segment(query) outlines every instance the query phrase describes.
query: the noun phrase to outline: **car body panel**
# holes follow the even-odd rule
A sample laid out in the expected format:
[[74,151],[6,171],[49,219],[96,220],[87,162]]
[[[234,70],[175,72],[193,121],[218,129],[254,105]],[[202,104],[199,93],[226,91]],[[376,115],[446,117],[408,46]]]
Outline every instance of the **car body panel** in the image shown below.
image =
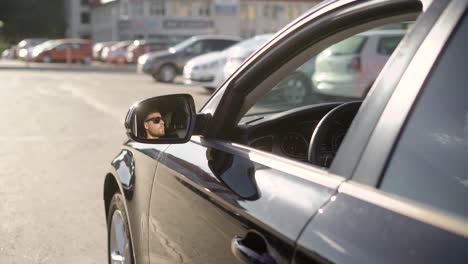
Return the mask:
[[[288,263],[292,256],[295,241],[311,215],[323,205],[335,192],[340,180],[336,179],[331,186],[326,186],[310,181],[291,172],[282,171],[248,159],[249,153],[218,142],[200,141],[192,141],[182,145],[173,145],[167,149],[161,158],[157,170],[151,198],[150,232],[151,263],[178,263],[181,258],[183,262],[198,263],[214,262],[219,263],[237,263],[231,252],[231,240],[235,237],[245,237],[248,232],[258,231],[263,235],[271,255],[280,263]],[[294,194],[287,191],[294,190]],[[171,245],[169,250],[167,244]]]
[[216,89],[224,80],[223,75],[221,70],[225,63],[226,59],[226,51],[215,51],[195,57],[188,61],[184,67],[183,72],[184,84],[191,85],[195,85],[202,86],[207,88]]
[[[407,0],[345,1],[321,3],[322,8],[305,15],[291,24],[248,58],[234,74],[217,91],[203,108],[201,113],[214,115],[205,135],[192,137],[191,141],[178,145],[143,144],[131,142],[126,144],[135,161],[134,197],[128,197],[126,201],[137,263],[238,263],[233,253],[235,239],[254,234],[277,263],[440,263],[461,263],[467,256],[468,225],[466,220],[441,213],[433,208],[425,206],[381,192],[370,186],[363,186],[352,181],[357,178],[356,171],[361,175],[374,174],[385,165],[381,151],[386,157],[400,129],[397,125],[384,127],[391,129],[395,138],[383,141],[382,150],[375,148],[377,140],[371,140],[374,152],[370,153],[367,144],[376,134],[375,126],[385,115],[387,103],[399,98],[393,95],[401,90],[398,84],[428,31],[422,23],[427,21],[427,27],[432,27],[431,12],[444,10],[447,1],[438,1],[428,9],[429,19],[424,17],[415,26],[418,30],[402,41],[406,49],[400,49],[383,69],[395,67],[395,79],[379,76],[374,87],[383,88],[372,92],[361,107],[371,114],[359,113],[341,146],[348,157],[338,156],[329,171],[249,147],[246,138],[235,137],[235,132],[239,132],[238,116],[248,95],[263,80],[274,74],[284,61],[302,53],[291,54],[291,50],[306,48],[302,43],[313,45],[351,23],[366,23],[370,20],[401,15],[403,9],[411,16],[422,6],[419,2]],[[131,165],[120,176],[122,181],[128,182],[128,175],[132,175]],[[372,160],[372,154],[376,156],[376,166],[358,167]],[[314,18],[324,25],[314,26]],[[340,171],[340,177],[334,175],[334,171]]]
[[[316,215],[307,227],[298,242],[298,247],[293,264],[309,263],[316,261],[322,263],[419,263],[462,263],[468,256],[468,238],[413,218],[403,213],[402,206],[396,205],[401,209],[397,211],[386,209],[396,202],[390,197],[376,205],[376,201],[383,200],[378,196],[367,197],[362,189],[356,188],[352,189],[343,186],[341,192]],[[433,215],[425,215],[423,210],[418,210],[419,217],[433,217]]]
[[[412,104],[417,101],[417,95],[436,64],[439,54],[444,54],[443,46],[449,47],[446,42],[455,26],[467,7],[466,1],[439,1],[436,5],[429,7],[430,15],[437,19],[423,44],[414,53],[413,61],[409,65],[396,88],[394,93],[379,121],[387,125],[377,125],[356,170],[351,180],[342,184],[337,195],[313,218],[299,240],[293,264],[316,262],[325,263],[462,263],[468,256],[468,220],[462,216],[436,208],[436,203],[424,203],[384,192],[378,189],[381,177],[387,165],[387,160],[401,132],[404,121],[411,112]],[[418,32],[412,32],[407,38],[412,38]],[[418,184],[408,179],[408,184]],[[427,175],[427,179],[431,181],[431,175]],[[358,121],[354,125],[363,125]],[[358,180],[366,185],[353,181]],[[432,71],[432,76],[437,75]],[[392,108],[392,113],[387,112]],[[390,71],[392,66],[388,65]]]
[[48,57],[52,61],[70,61],[83,60],[87,59],[91,60],[92,56],[92,48],[91,41],[82,39],[62,39],[60,40],[54,40],[45,42],[37,46],[33,50],[32,59],[35,61],[42,61],[44,57]]
[[[122,151],[114,160],[108,175],[112,175],[117,182],[119,191],[125,195],[125,205],[127,209],[128,222],[138,224],[129,226],[134,251],[134,255],[137,263],[149,263],[148,234],[148,213],[146,213],[149,206],[152,185],[156,168],[158,164],[159,155],[168,145],[160,145],[142,144],[128,141],[125,145]],[[111,188],[110,183],[104,186],[104,193],[106,193],[106,188]],[[104,208],[108,209],[108,203]],[[109,199],[106,203],[110,202]]]

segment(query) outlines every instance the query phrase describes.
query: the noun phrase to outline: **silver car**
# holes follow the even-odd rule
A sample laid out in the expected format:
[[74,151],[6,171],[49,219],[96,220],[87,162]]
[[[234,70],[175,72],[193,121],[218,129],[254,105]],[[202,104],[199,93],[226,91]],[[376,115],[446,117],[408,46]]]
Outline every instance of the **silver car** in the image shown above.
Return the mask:
[[344,40],[324,50],[317,56],[315,64],[315,71],[312,78],[316,92],[320,94],[361,98],[370,88],[390,56],[401,40],[405,36],[406,30],[374,30],[365,32]]

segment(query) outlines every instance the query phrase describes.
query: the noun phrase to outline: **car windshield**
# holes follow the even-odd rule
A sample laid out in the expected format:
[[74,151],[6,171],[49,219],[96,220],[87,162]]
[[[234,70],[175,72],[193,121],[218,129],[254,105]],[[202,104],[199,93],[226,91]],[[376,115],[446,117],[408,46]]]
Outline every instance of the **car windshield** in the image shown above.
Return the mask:
[[40,44],[39,44],[41,48],[45,48],[44,49],[53,47],[60,43],[60,41],[56,40],[50,40],[45,42],[44,42]]
[[228,48],[227,51],[231,51],[235,49],[248,49],[257,48],[260,46],[272,37],[275,34],[267,34],[263,35],[260,35],[243,41]]
[[188,39],[183,41],[179,43],[174,46],[170,47],[169,50],[172,53],[174,53],[184,49],[192,44],[195,40],[195,38],[190,38]]

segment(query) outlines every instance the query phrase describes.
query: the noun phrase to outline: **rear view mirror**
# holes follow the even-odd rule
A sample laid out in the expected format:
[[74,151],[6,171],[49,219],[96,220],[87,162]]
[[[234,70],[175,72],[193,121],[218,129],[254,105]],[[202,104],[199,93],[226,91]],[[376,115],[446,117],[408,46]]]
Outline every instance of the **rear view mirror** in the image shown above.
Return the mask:
[[175,94],[155,97],[137,102],[128,111],[125,121],[125,127],[129,138],[138,142],[147,143],[163,143],[167,144],[180,143],[184,143],[190,140],[194,130],[196,117],[194,101],[191,95],[185,94]]

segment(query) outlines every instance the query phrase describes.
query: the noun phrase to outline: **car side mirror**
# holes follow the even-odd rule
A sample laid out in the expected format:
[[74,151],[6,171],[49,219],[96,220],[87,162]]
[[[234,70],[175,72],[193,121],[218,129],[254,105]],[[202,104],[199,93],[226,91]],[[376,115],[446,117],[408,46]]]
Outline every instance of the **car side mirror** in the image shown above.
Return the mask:
[[[137,102],[130,107],[125,119],[125,126],[128,137],[134,141],[143,143],[164,144],[184,143],[188,141],[194,133],[197,116],[195,110],[194,100],[192,96],[188,94],[176,94],[154,97]],[[198,117],[200,120],[200,115]]]

